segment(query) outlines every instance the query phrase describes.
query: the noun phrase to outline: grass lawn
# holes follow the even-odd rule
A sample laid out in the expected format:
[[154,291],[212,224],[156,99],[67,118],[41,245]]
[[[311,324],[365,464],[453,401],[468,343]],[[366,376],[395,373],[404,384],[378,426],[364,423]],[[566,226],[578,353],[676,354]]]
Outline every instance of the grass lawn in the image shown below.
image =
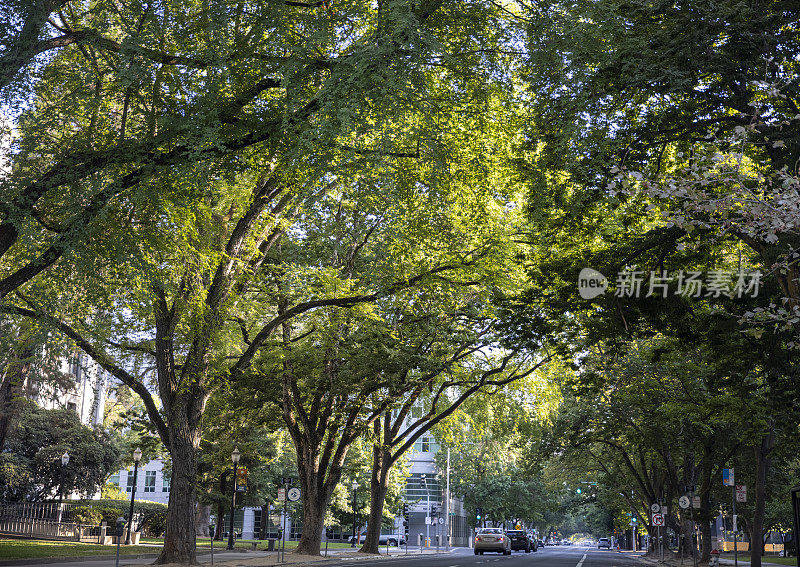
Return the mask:
[[[86,543],[0,538],[0,559],[14,559],[60,557],[79,557],[99,555],[115,555],[117,546],[105,546]],[[163,544],[163,540],[155,538],[142,538],[141,543],[149,545],[127,546],[120,546],[120,555],[132,555],[152,553],[156,553],[160,550],[156,546]],[[251,549],[251,542],[259,542],[258,550],[267,550],[267,542],[263,540],[237,540],[235,545],[237,549]],[[210,540],[206,538],[197,538],[197,550],[204,551],[210,550]],[[351,544],[343,543],[329,543],[329,549],[338,548],[349,548]],[[214,549],[221,550],[227,546],[227,541],[223,542],[214,541]],[[297,541],[290,541],[286,543],[286,550],[294,550],[297,546]],[[322,547],[323,551],[325,547],[324,541]]]
[[[116,553],[116,546],[106,546],[84,543],[14,539],[0,539],[0,558],[7,559],[39,558],[50,557],[79,557],[97,555],[112,555]],[[127,546],[121,545],[120,550],[121,555],[152,553],[158,552],[157,548],[142,546]]]

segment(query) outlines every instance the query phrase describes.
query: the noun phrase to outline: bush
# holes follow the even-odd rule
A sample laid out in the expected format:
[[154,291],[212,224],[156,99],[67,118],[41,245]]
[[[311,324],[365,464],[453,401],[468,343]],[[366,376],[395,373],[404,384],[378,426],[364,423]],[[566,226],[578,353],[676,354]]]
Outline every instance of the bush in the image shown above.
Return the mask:
[[102,517],[100,510],[87,506],[78,506],[73,509],[73,516],[76,523],[95,526],[100,524]]
[[[163,504],[137,500],[134,504],[134,528],[141,531],[148,537],[159,537],[165,532],[167,506]],[[130,500],[108,499],[80,501],[79,508],[89,510],[98,517],[96,524],[104,520],[108,526],[114,526],[118,517],[127,518],[130,504]]]

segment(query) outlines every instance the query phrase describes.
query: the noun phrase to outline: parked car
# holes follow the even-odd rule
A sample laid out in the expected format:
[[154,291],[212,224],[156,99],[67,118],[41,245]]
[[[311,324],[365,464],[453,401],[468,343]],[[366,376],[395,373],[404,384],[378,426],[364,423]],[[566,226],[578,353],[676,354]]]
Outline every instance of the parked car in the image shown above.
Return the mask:
[[532,544],[530,537],[525,531],[519,530],[509,530],[505,533],[509,536],[512,551],[523,550],[527,553],[531,553],[532,547],[535,552],[535,544]]
[[511,543],[510,538],[502,528],[480,528],[475,536],[474,549],[474,555],[481,555],[486,551],[498,552],[507,555],[511,555]]
[[[392,534],[380,534],[379,537],[379,545],[388,545],[392,546],[405,545],[406,543],[404,535]],[[366,534],[362,533],[360,536],[359,541],[360,545],[364,543],[366,539]],[[355,539],[353,536],[349,536],[348,543],[352,544]]]
[[598,543],[597,545],[598,549],[604,547],[608,549],[611,549],[611,543],[609,538],[602,537],[604,538],[598,538]]

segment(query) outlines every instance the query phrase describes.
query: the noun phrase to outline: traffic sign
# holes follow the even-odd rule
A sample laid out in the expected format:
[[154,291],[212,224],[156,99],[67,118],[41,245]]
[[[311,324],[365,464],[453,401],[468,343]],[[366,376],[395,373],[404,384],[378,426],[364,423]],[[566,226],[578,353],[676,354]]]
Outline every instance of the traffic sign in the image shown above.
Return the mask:
[[445,521],[444,517],[439,517],[438,519],[438,523],[441,525],[442,525],[446,522]]
[[746,485],[736,485],[736,502],[747,502],[747,489]]
[[660,505],[657,503],[653,503],[650,508],[652,513],[658,513],[660,510]]
[[288,500],[294,502],[299,500],[301,495],[301,492],[299,488],[293,487],[295,488],[290,488],[287,493]]
[[701,501],[699,496],[694,496],[692,499],[692,507],[698,509],[701,507]]
[[689,497],[684,495],[679,498],[679,506],[683,509],[688,509],[691,504]]
[[282,484],[287,485],[291,485],[293,479],[290,477],[283,477],[282,480]]
[[286,499],[286,489],[284,488],[279,488],[278,491],[277,500],[280,501],[285,501]]
[[664,517],[662,514],[658,513],[654,513],[652,516],[652,522],[653,526],[663,526],[664,524]]
[[735,479],[734,473],[734,468],[728,469],[723,469],[723,486],[735,486],[734,477]]

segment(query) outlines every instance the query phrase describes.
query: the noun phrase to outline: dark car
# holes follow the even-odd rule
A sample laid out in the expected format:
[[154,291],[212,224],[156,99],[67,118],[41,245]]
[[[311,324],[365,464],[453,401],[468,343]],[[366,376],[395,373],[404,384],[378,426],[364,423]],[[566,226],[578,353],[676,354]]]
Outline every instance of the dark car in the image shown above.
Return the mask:
[[534,546],[531,541],[529,536],[525,531],[519,530],[507,530],[506,532],[510,539],[511,547],[512,551],[524,551],[529,554]]

